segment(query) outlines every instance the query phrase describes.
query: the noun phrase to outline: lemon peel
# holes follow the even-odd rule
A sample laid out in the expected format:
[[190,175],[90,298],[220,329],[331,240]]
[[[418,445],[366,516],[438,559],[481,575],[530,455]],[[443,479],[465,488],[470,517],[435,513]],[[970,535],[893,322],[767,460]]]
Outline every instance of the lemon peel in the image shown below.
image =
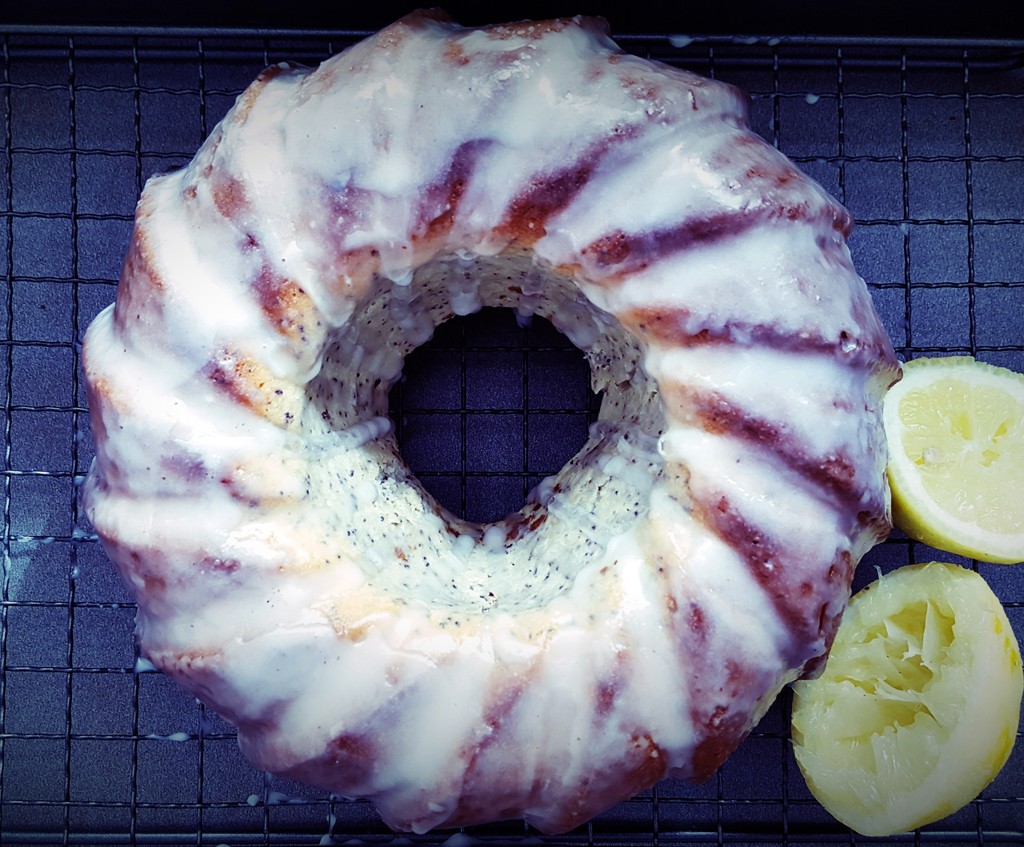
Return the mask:
[[953,564],[933,562],[899,568],[854,595],[839,628],[825,669],[820,678],[793,683],[792,735],[796,760],[813,795],[834,817],[863,836],[885,836],[908,831],[945,817],[973,800],[994,779],[1009,758],[1018,727],[1024,685],[1020,649],[1004,609],[984,579],[975,572]]
[[903,366],[903,378],[890,389],[884,400],[883,417],[889,452],[888,471],[894,524],[912,538],[951,553],[988,562],[1010,564],[1024,561],[1024,446],[1024,375],[965,356],[914,359]]

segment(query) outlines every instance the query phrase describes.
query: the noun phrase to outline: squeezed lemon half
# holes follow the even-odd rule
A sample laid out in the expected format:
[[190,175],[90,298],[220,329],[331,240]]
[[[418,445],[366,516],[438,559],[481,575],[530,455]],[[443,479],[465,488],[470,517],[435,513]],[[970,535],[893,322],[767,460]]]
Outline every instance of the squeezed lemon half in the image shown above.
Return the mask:
[[966,357],[920,358],[904,364],[903,379],[890,389],[884,401],[883,417],[889,452],[888,476],[892,493],[894,523],[909,536],[942,550],[989,562],[1012,563],[1024,561],[1024,375]]
[[792,735],[796,760],[814,797],[837,819],[864,836],[884,836],[908,831],[945,817],[973,800],[998,773],[1010,755],[1018,727],[1024,683],[1019,646],[1002,605],[981,575],[956,565],[934,562],[899,568],[854,595],[839,627],[826,667],[820,678],[793,683]]

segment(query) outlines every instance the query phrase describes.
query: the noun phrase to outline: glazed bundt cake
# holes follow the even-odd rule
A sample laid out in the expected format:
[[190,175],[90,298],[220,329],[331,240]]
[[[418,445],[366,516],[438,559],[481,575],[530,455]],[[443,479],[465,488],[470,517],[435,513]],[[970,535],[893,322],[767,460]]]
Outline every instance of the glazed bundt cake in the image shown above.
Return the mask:
[[[83,491],[86,514],[138,600],[137,637],[144,656],[236,725],[242,751],[257,767],[375,803],[388,825],[414,831],[521,816],[544,832],[564,831],[667,776],[708,777],[754,726],[784,685],[820,665],[828,651],[859,558],[889,531],[879,401],[899,367],[845,243],[852,220],[824,191],[748,129],[746,99],[728,85],[622,53],[599,20],[581,18],[468,29],[433,11],[411,15],[313,69],[275,64],[250,85],[185,169],[152,178],[144,189],[116,300],[87,331],[84,360],[97,453]],[[585,447],[517,513],[483,526],[444,512],[402,462],[387,414],[387,397],[407,355],[444,320],[495,305],[547,318],[585,353],[604,404]]]

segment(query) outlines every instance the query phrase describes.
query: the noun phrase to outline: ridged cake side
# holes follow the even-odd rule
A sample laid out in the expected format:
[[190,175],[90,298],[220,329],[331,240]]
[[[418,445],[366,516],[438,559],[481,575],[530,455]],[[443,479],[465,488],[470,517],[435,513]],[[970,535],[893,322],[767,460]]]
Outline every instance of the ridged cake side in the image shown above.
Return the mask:
[[[241,748],[258,766],[374,802],[390,826],[414,830],[522,816],[546,832],[565,831],[667,775],[706,778],[748,733],[783,685],[822,662],[845,604],[855,563],[888,530],[880,399],[899,367],[844,243],[851,223],[844,209],[747,128],[746,101],[734,88],[621,53],[597,20],[574,19],[467,30],[434,13],[416,13],[310,71],[283,65],[270,68],[242,95],[187,168],[146,184],[115,304],[88,331],[83,355],[98,455],[82,492],[88,516],[138,599],[140,648],[153,662],[238,726]],[[401,461],[386,417],[387,395],[405,356],[445,319],[496,304],[549,318],[586,353],[605,402],[587,445],[517,514],[483,527],[456,521],[426,495]]]

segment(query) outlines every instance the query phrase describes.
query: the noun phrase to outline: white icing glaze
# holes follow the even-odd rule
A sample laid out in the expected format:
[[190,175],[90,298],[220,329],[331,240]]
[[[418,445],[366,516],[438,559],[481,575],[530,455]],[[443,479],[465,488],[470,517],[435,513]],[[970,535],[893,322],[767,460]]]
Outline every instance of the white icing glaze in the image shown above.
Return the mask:
[[[90,326],[83,353],[98,456],[82,491],[87,514],[139,599],[138,637],[146,655],[238,726],[241,748],[257,765],[351,796],[370,796],[391,826],[414,830],[521,815],[545,831],[563,831],[664,776],[705,777],[755,724],[780,688],[825,653],[857,559],[887,528],[878,401],[896,363],[843,243],[845,212],[746,128],[746,101],[730,87],[622,54],[593,22],[581,20],[470,30],[418,13],[312,70],[276,66],[242,96],[187,169],[149,181],[116,303]],[[483,527],[442,512],[404,468],[387,421],[387,393],[406,355],[445,320],[485,305],[546,317],[586,353],[604,406],[585,447],[516,514]]]

